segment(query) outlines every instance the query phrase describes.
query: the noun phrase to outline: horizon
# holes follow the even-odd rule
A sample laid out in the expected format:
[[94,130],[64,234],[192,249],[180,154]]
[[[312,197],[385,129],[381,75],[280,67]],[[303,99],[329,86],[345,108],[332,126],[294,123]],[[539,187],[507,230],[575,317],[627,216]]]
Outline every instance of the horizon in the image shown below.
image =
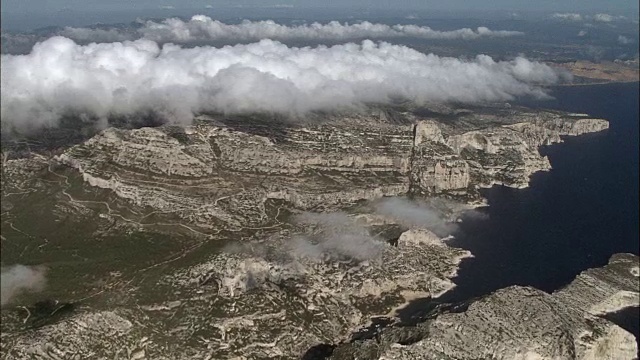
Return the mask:
[[354,1],[347,5],[328,2],[319,7],[312,3],[285,1],[271,1],[258,4],[245,1],[239,4],[221,3],[213,4],[209,1],[193,1],[188,4],[175,3],[171,1],[152,3],[146,0],[125,4],[82,3],[78,4],[71,0],[62,0],[51,2],[32,1],[20,2],[11,0],[1,2],[1,30],[11,32],[30,31],[53,26],[85,26],[104,24],[131,23],[138,18],[159,18],[178,17],[183,18],[201,14],[221,20],[246,19],[254,20],[263,19],[304,19],[312,21],[343,20],[360,21],[374,19],[418,18],[423,20],[450,19],[498,19],[531,20],[543,19],[556,12],[589,15],[604,13],[616,16],[623,16],[634,21],[638,19],[638,2],[631,2],[624,0],[606,4],[590,2],[584,3],[579,7],[547,1],[531,6],[519,1],[497,3],[502,5],[469,4],[456,1],[435,5],[428,2],[421,5],[414,1],[404,1],[406,4],[392,4],[382,1],[365,4],[360,1]]

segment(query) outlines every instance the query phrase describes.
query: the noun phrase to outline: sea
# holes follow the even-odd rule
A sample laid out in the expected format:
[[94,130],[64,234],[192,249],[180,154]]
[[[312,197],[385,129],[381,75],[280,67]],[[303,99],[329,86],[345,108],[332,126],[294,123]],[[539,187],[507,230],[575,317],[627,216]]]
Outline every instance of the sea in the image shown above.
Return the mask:
[[[541,151],[548,156],[552,167],[551,171],[538,173],[533,176],[529,188],[519,190],[497,185],[484,192],[489,206],[478,209],[489,217],[464,217],[452,245],[470,250],[475,257],[463,261],[455,279],[456,288],[443,296],[438,302],[463,302],[511,285],[529,285],[550,293],[568,284],[583,270],[606,265],[612,254],[623,252],[639,254],[639,144],[638,140],[639,108],[638,103],[639,83],[592,85],[555,87],[549,90],[554,99],[544,101],[524,100],[519,103],[529,107],[556,109],[576,113],[584,113],[610,121],[610,128],[603,132],[567,138],[563,143],[542,147]],[[612,320],[638,336],[638,308],[625,310],[610,316]],[[408,318],[421,304],[415,304],[404,313]]]

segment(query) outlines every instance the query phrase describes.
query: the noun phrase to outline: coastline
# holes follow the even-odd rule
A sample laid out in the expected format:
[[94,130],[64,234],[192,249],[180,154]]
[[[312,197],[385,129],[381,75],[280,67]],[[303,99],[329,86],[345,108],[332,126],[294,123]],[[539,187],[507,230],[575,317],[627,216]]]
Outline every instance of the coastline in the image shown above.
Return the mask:
[[585,86],[600,85],[621,84],[636,83],[640,83],[640,79],[635,79],[637,80],[614,81],[606,81],[589,83],[577,84],[561,84],[550,86],[553,87],[580,87]]

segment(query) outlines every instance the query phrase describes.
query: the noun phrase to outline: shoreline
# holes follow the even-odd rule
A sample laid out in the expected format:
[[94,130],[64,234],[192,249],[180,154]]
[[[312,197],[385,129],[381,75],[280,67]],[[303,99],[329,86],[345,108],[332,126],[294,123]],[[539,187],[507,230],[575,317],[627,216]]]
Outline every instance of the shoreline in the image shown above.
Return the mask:
[[599,85],[618,84],[639,83],[640,83],[640,79],[635,80],[613,81],[606,81],[589,83],[579,84],[562,84],[554,85],[550,86],[550,88],[557,87],[578,87],[582,86]]

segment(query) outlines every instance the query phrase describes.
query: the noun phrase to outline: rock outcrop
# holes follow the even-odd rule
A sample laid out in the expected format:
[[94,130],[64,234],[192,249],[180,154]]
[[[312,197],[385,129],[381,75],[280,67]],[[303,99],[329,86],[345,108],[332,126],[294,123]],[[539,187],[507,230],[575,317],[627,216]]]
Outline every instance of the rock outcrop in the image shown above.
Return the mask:
[[235,229],[244,225],[257,227],[269,222],[263,208],[268,199],[283,200],[300,209],[339,208],[365,200],[408,193],[452,196],[468,202],[481,201],[476,189],[499,184],[515,187],[526,187],[532,173],[550,169],[548,159],[539,154],[539,146],[561,141],[560,137],[604,130],[609,124],[603,120],[568,116],[561,113],[486,107],[470,111],[455,110],[455,121],[444,120],[436,115],[427,118],[405,111],[346,115],[327,115],[301,125],[257,117],[236,119],[201,116],[195,125],[182,130],[169,127],[131,130],[108,129],[86,142],[69,149],[56,160],[75,168],[89,185],[108,189],[140,208],[149,207],[159,212],[172,212],[191,225],[206,229],[212,221]]
[[[410,299],[413,293],[440,287],[436,280],[453,276],[455,264],[433,261],[452,251],[461,259],[469,254],[450,248],[429,231],[418,230],[403,233],[396,247],[386,246],[379,261],[365,261],[355,267],[302,260],[285,263],[240,253],[236,256],[217,256],[209,262],[169,277],[159,285],[181,294],[182,299],[153,304],[140,304],[138,310],[113,312],[82,310],[64,320],[18,336],[3,334],[4,359],[46,359],[99,357],[133,359],[193,359],[232,358],[240,353],[244,358],[295,357],[309,349],[318,349],[318,342],[335,343],[348,338],[346,330],[354,326],[365,325],[366,318],[399,293]],[[513,286],[463,304],[438,306],[427,316],[425,321],[414,326],[395,326],[391,318],[373,319],[371,335],[334,345],[326,345],[322,355],[314,358],[361,359],[555,359],[634,359],[637,355],[636,340],[632,334],[594,313],[592,299],[609,299],[624,291],[638,296],[638,285],[632,285],[640,258],[629,254],[616,254],[606,267],[586,271],[565,288],[551,294],[529,287]],[[165,345],[163,331],[181,344],[179,348]],[[595,287],[585,285],[585,277],[598,280]],[[582,297],[579,290],[588,291]],[[627,307],[638,303],[626,302]]]
[[[406,211],[424,211],[449,231],[456,212],[481,202],[477,189],[497,184],[518,187],[526,186],[532,173],[550,168],[548,160],[538,152],[539,146],[561,141],[563,137],[604,130],[609,125],[606,121],[556,112],[500,107],[479,107],[474,110],[439,107],[429,112],[422,109],[380,109],[362,113],[314,115],[295,123],[262,115],[240,117],[202,116],[186,128],[167,126],[129,130],[110,128],[52,159],[7,160],[3,167],[3,196],[34,194],[34,202],[49,207],[39,213],[53,217],[43,229],[89,221],[98,223],[81,235],[96,241],[145,234],[189,239],[180,251],[165,255],[161,244],[153,235],[138,251],[157,250],[159,254],[149,266],[132,264],[127,274],[109,275],[100,285],[87,285],[73,313],[49,313],[53,320],[25,330],[31,314],[26,307],[3,310],[2,357],[8,359],[109,358],[158,359],[294,358],[318,344],[341,344],[333,355],[359,353],[361,357],[428,358],[486,356],[550,358],[573,354],[585,359],[608,346],[623,349],[611,354],[624,356],[635,348],[628,344],[629,333],[596,316],[638,298],[628,280],[608,281],[625,261],[612,261],[610,268],[582,274],[575,286],[594,286],[587,299],[576,299],[571,286],[552,296],[530,288],[508,288],[454,311],[438,313],[434,320],[414,327],[396,327],[395,309],[415,299],[435,299],[452,288],[459,262],[473,254],[448,245],[448,237],[429,225],[393,217],[376,206],[376,199],[393,196],[437,197],[444,204],[456,200],[457,205],[442,211],[413,204]],[[57,245],[54,234],[34,237],[16,227],[14,231],[29,237],[31,248]],[[364,340],[372,333],[386,340],[379,343]],[[527,319],[513,324],[512,317]],[[50,201],[44,204],[40,192]]]
[[640,303],[638,286],[640,286],[638,257],[630,254],[617,254],[611,257],[607,266],[587,270],[582,273],[569,285],[555,292],[554,297],[563,299],[562,301],[596,316],[601,316],[621,310],[628,307],[638,307]]
[[566,287],[552,294],[529,287],[511,286],[466,304],[434,311],[425,322],[414,327],[404,328],[392,327],[384,330],[374,339],[354,342],[338,346],[332,357],[336,359],[358,358],[363,359],[475,359],[480,358],[505,359],[636,359],[638,350],[636,340],[632,334],[599,316],[629,306],[639,306],[638,297],[640,291],[636,271],[640,258],[630,254],[615,254],[606,267],[587,270]]
[[[138,301],[137,311],[123,310],[118,314],[80,309],[66,319],[22,335],[14,333],[3,338],[4,359],[88,358],[93,357],[133,359],[136,353],[151,359],[179,359],[230,358],[237,353],[247,358],[295,357],[319,342],[339,342],[348,337],[352,329],[368,325],[372,316],[391,313],[392,309],[415,296],[436,296],[456,286],[449,280],[455,276],[459,262],[472,255],[464,250],[451,247],[430,231],[417,229],[402,233],[395,246],[381,239],[351,229],[349,233],[339,233],[344,237],[364,235],[356,250],[362,255],[359,260],[352,256],[351,249],[332,248],[316,249],[311,239],[317,227],[313,225],[294,234],[282,232],[265,240],[237,244],[233,249],[213,255],[206,261],[163,277],[155,286],[166,290],[163,300],[156,302]],[[162,333],[170,333],[175,347],[166,346]],[[361,220],[347,223],[349,228],[364,229],[358,224]],[[322,231],[331,231],[333,223],[322,226]]]

